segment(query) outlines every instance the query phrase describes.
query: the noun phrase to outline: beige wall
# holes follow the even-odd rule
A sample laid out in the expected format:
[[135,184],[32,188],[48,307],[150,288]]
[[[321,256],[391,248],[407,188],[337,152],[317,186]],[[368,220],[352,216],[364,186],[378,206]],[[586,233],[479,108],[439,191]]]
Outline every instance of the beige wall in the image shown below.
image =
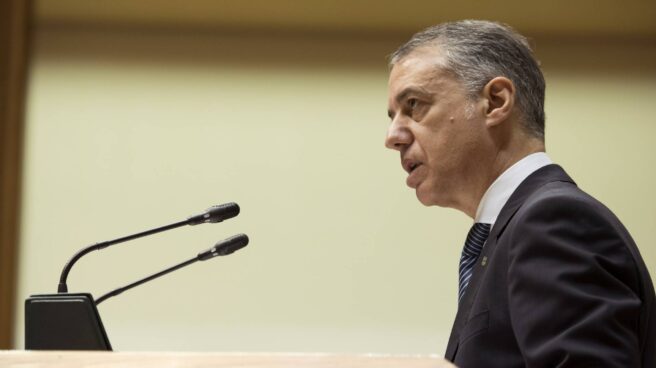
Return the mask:
[[[242,215],[225,223],[177,230],[95,253],[81,260],[69,277],[70,291],[90,291],[96,296],[186,258],[239,231],[251,236],[251,245],[234,255],[193,266],[104,302],[99,308],[115,350],[306,351],[420,353],[443,353],[456,306],[456,276],[460,247],[471,220],[453,210],[422,207],[408,188],[396,154],[382,147],[386,128],[386,57],[401,39],[234,35],[180,32],[75,30],[43,28],[37,34],[29,97],[22,239],[16,332],[22,347],[22,302],[31,293],[54,292],[61,268],[73,252],[84,245],[182,219],[213,204],[236,200],[242,207]],[[656,250],[653,245],[656,201],[651,191],[656,183],[656,151],[651,141],[656,134],[656,125],[650,109],[656,99],[656,46],[638,43],[537,40],[547,79],[548,152],[586,189],[614,210],[633,234],[651,271],[656,274]]]

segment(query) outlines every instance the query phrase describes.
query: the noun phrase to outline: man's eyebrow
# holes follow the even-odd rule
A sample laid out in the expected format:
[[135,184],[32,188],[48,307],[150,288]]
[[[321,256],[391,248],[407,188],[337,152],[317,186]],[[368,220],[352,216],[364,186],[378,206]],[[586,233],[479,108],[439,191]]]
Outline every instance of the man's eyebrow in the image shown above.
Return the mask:
[[[401,104],[404,99],[409,95],[414,93],[417,94],[426,96],[431,94],[425,89],[421,87],[417,86],[411,86],[403,89],[400,93],[396,95],[395,100],[398,104]],[[388,109],[388,116],[391,120],[392,119],[394,115],[393,111],[390,109]]]
[[429,95],[430,93],[425,89],[421,87],[417,86],[411,86],[403,89],[394,99],[398,102],[396,103],[401,103],[407,96],[414,93],[422,95]]

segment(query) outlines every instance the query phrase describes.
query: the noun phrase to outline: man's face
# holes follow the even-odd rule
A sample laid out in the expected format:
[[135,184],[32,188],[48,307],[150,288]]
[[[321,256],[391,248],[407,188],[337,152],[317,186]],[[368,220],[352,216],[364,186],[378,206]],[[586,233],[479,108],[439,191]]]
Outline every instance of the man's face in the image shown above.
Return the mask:
[[409,55],[397,62],[390,72],[388,109],[391,122],[386,139],[386,147],[400,151],[403,169],[409,174],[406,181],[408,186],[415,189],[419,201],[425,205],[435,205],[459,208],[476,189],[479,179],[477,172],[483,164],[488,141],[485,130],[485,121],[476,102],[470,103],[466,97],[464,88],[456,77],[440,68],[443,59],[439,49],[433,47],[415,50]]

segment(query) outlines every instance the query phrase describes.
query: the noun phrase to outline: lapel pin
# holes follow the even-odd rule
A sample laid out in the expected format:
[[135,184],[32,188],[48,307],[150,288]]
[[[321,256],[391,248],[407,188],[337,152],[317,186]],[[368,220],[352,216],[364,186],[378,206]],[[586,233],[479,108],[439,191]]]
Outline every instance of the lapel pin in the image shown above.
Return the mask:
[[483,256],[481,263],[481,266],[486,266],[487,262],[487,256]]

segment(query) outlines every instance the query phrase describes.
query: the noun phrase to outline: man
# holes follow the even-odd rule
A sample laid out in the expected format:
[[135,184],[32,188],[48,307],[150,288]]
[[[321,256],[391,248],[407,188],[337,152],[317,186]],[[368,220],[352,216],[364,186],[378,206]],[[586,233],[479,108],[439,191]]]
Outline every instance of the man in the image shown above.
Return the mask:
[[656,308],[652,282],[633,240],[617,218],[603,205],[579,189],[571,178],[544,153],[544,78],[526,40],[507,26],[485,21],[461,21],[432,27],[415,35],[391,56],[388,110],[391,121],[385,146],[400,152],[403,169],[408,172],[407,185],[414,189],[421,204],[455,208],[472,217],[475,223],[467,238],[460,262],[458,309],[446,353],[447,359],[462,367],[656,367]]

